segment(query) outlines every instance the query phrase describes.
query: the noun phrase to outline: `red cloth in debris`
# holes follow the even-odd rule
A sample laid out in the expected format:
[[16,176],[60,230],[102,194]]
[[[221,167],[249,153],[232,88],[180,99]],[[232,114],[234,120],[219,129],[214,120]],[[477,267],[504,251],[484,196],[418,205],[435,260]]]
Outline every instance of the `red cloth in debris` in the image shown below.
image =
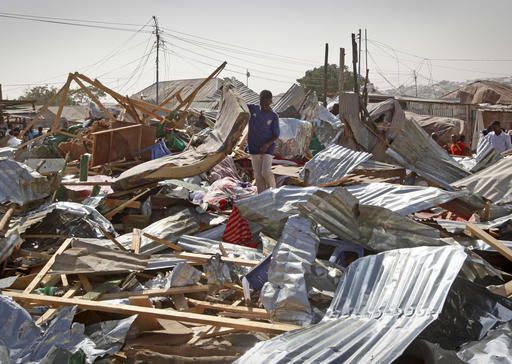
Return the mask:
[[252,234],[248,223],[240,214],[236,206],[234,205],[230,216],[228,219],[226,228],[223,235],[223,241],[226,242],[235,244],[242,245],[249,247],[256,248],[257,244],[252,242]]

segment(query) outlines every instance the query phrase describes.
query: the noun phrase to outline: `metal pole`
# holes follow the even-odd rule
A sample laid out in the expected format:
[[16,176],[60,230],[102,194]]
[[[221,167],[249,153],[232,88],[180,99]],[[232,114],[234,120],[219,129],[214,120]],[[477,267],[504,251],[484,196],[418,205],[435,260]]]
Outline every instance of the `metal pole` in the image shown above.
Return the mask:
[[323,97],[323,103],[324,107],[327,106],[327,88],[328,68],[328,43],[326,43],[325,46],[325,51],[324,68]]
[[156,104],[159,104],[159,53],[160,39],[159,28],[156,16],[153,16],[155,30],[154,32],[156,36]]

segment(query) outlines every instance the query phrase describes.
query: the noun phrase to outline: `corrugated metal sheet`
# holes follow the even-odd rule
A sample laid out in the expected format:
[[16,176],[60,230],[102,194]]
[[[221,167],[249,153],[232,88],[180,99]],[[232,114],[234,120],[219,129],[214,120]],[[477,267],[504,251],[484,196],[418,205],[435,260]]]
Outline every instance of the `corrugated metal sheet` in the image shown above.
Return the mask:
[[512,158],[508,157],[502,159],[496,163],[491,165],[475,174],[471,175],[466,178],[459,180],[452,184],[453,187],[460,188],[466,188],[473,192],[478,194],[498,204],[502,204],[503,205],[512,203],[512,180],[511,176],[512,166]]
[[[184,209],[176,213],[171,216],[157,221],[143,229],[142,232],[146,233],[171,242],[175,242],[182,236],[188,234],[193,234],[199,230],[199,226],[197,217],[192,209]],[[142,236],[140,252],[142,254],[152,254],[167,249],[167,247],[146,237]],[[117,238],[118,241],[126,247],[131,246],[132,237],[132,233],[127,233]]]
[[51,185],[47,178],[23,164],[7,158],[0,158],[0,203],[10,202],[22,205],[26,203],[44,198],[50,195],[52,191]]
[[469,195],[469,191],[460,191],[452,192],[433,187],[412,186],[375,182],[375,183],[347,186],[346,189],[356,197],[364,205],[380,206],[391,210],[405,216],[409,214],[427,209],[449,202],[449,201]]
[[[390,127],[394,130],[389,131],[387,137],[392,139],[391,145],[385,152],[403,166],[415,172],[422,177],[439,185],[450,190],[449,184],[469,175],[469,173],[465,170],[445,151],[415,122],[411,120],[407,120],[397,101],[389,101],[393,103],[393,120]],[[384,109],[376,109],[375,113],[371,113],[372,120],[378,119],[384,113],[389,110]]]
[[363,162],[371,158],[371,154],[364,152],[359,152],[337,145],[332,145],[314,156],[311,160],[306,163],[300,174],[300,178],[304,180],[306,169],[310,171],[310,176],[308,182],[311,185],[321,185],[337,181],[339,180],[354,169]]
[[318,363],[392,363],[422,331],[439,316],[450,288],[466,257],[462,247],[445,246],[447,247],[423,247],[395,250],[362,258],[351,265],[339,286],[326,316],[320,324],[284,334],[270,340],[259,343],[238,360],[237,364]]
[[446,245],[439,239],[440,235],[438,230],[412,220],[382,207],[364,205],[360,205],[357,199],[343,188],[338,188],[332,192],[318,191],[312,195],[306,203],[299,208],[313,220],[341,238],[361,245],[369,249],[378,251],[427,245],[432,246]]
[[298,208],[299,204],[306,202],[312,194],[318,190],[318,187],[306,187],[285,186],[278,188],[264,191],[263,193],[238,201],[237,206],[242,216],[248,220],[261,225],[264,233],[277,240],[279,239],[287,218],[292,215],[298,214],[299,210]]
[[219,241],[197,236],[183,235],[178,239],[178,245],[180,246],[186,251],[197,253],[210,254],[222,254],[218,243],[222,243],[225,251],[232,256],[239,257],[250,260],[264,260],[264,255],[259,250],[239,245]]
[[305,98],[305,94],[303,88],[296,84],[293,84],[285,93],[273,107],[273,110],[277,113],[284,112],[290,107],[292,107],[298,112]]
[[311,274],[311,268],[316,258],[316,254],[319,243],[319,239],[313,231],[313,223],[308,218],[294,215],[287,220],[283,233],[273,251],[268,272],[268,281],[261,290],[260,299],[266,310],[270,312],[273,319],[277,321],[303,325],[311,324],[313,314],[308,295],[309,289],[306,276]]

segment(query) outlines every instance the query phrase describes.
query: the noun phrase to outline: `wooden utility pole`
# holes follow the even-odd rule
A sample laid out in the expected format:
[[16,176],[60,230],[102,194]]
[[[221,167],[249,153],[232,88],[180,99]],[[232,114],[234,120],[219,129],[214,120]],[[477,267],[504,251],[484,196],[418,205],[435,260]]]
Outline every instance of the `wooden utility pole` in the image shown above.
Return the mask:
[[417,79],[417,75],[415,70],[414,69],[413,74],[415,85],[415,94],[417,98],[418,96],[418,92]]
[[362,59],[361,55],[362,49],[361,45],[362,39],[362,33],[360,28],[358,32],[359,49],[358,60],[359,60],[358,71],[359,76],[361,73],[361,59]]
[[160,33],[158,23],[156,16],[153,16],[154,25],[155,29],[154,33],[156,36],[156,104],[159,104],[159,53],[160,37]]
[[339,63],[339,81],[338,88],[339,94],[338,92],[339,97],[338,104],[338,116],[341,121],[342,119],[342,102],[344,90],[344,79],[345,57],[345,50],[344,48],[340,48]]
[[368,39],[367,34],[367,29],[365,29],[365,66],[367,70],[368,68],[368,47],[367,43]]
[[328,43],[326,43],[325,46],[325,52],[324,67],[324,71],[323,90],[323,104],[325,108],[327,105],[327,92],[328,64]]
[[354,86],[354,92],[359,95],[358,72],[357,74],[357,72],[358,52],[356,39],[356,35],[352,32],[352,53],[353,57],[352,60],[353,66]]

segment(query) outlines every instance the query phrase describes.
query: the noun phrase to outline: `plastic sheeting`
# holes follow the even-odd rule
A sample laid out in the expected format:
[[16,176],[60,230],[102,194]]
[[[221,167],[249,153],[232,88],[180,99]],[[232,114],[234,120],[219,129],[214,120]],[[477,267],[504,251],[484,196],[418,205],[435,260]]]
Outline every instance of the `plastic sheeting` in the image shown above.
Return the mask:
[[479,341],[483,339],[490,330],[501,324],[512,321],[512,300],[505,297],[493,294],[485,288],[463,279],[458,278],[454,283],[446,299],[445,305],[438,319],[422,333],[421,337],[426,339],[431,342],[440,344],[445,349],[455,350],[465,343],[471,341]]
[[465,362],[471,364],[485,364],[489,363],[512,364],[512,322],[504,324],[495,329],[490,331],[486,337],[482,340],[468,343],[462,346],[462,348],[457,352],[457,356]]
[[310,172],[308,184],[317,186],[334,182],[339,180],[358,166],[365,161],[371,158],[371,154],[364,152],[359,152],[337,145],[332,145],[315,155],[311,160],[306,163],[299,176],[303,181],[305,177],[305,170],[309,170]]
[[313,129],[312,124],[308,121],[291,118],[279,118],[280,135],[276,143],[274,154],[276,158],[287,159],[303,159],[309,155],[309,146],[312,139]]
[[28,312],[9,298],[0,296],[0,325],[2,329],[0,333],[0,347],[5,359],[7,352],[10,361],[1,361],[7,364],[26,364],[39,363],[54,357],[58,351],[63,351],[73,353],[81,349],[86,355],[88,363],[92,363],[95,359],[108,354],[113,354],[120,350],[130,327],[137,316],[132,316],[119,321],[109,321],[96,325],[92,325],[85,330],[83,324],[73,323],[73,319],[76,312],[76,307],[63,307],[59,309],[45,330],[41,330],[34,322]]
[[427,245],[428,246],[435,246],[446,245],[440,238],[439,231],[435,229],[414,221],[382,207],[363,205],[359,204],[359,201],[346,190],[341,187],[330,193],[323,191],[317,191],[301,208],[304,214],[342,239],[359,244],[369,249],[378,251]]
[[447,247],[423,247],[395,250],[362,258],[353,263],[349,268],[338,288],[326,315],[320,324],[284,334],[258,344],[235,362],[241,364],[263,363],[270,364],[297,362],[302,363],[392,363],[424,329],[437,318],[443,306],[446,296],[466,257],[462,247]]
[[443,204],[455,199],[466,196],[470,193],[466,191],[460,191],[452,192],[433,187],[412,186],[376,182],[374,183],[350,186],[345,187],[348,191],[358,198],[361,204],[384,207],[402,215],[407,215]]
[[270,266],[268,272],[268,281],[261,289],[260,299],[266,310],[270,312],[273,319],[278,321],[304,325],[311,323],[313,316],[308,296],[309,288],[305,277],[311,274],[311,268],[316,258],[316,252],[320,241],[314,232],[312,222],[307,218],[295,215],[289,218],[284,228],[283,233],[273,251]]

